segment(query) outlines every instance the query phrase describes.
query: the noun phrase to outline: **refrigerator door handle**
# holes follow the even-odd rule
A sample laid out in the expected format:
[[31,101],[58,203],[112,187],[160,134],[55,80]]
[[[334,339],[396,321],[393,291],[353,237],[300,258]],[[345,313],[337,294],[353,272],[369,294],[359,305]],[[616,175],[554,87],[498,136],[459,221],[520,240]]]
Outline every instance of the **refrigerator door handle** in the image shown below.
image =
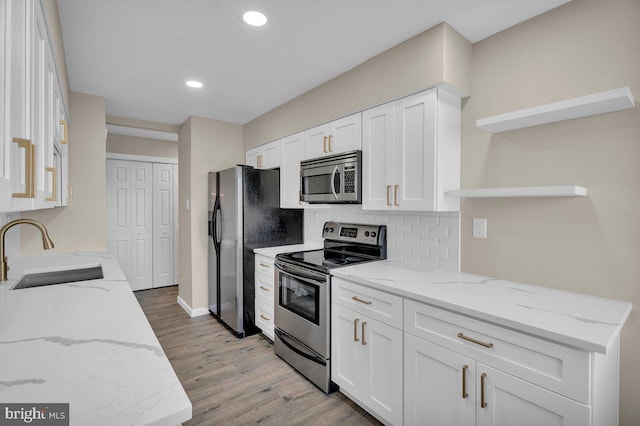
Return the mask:
[[214,233],[214,240],[218,247],[220,247],[221,241],[221,210],[219,205],[217,205],[214,214],[214,228],[215,226]]

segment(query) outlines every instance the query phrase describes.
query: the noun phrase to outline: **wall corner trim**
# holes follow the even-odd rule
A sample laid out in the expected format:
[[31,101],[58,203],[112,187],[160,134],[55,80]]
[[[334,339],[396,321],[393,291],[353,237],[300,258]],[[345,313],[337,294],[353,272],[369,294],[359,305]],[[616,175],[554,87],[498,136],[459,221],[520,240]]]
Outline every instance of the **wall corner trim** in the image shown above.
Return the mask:
[[194,309],[189,306],[180,296],[177,296],[177,302],[185,311],[191,317],[195,317],[205,315],[209,313],[208,309],[206,308],[198,308]]

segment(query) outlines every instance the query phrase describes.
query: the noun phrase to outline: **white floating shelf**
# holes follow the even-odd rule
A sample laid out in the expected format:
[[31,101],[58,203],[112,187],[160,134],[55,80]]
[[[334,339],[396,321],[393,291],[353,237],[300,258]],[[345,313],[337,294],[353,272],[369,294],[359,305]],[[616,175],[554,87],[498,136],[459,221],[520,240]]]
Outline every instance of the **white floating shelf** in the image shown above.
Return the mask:
[[514,187],[494,188],[470,189],[446,191],[445,195],[462,198],[507,198],[530,197],[579,197],[587,195],[587,189],[580,186],[566,185],[568,186],[550,186],[528,187]]
[[616,89],[538,106],[480,119],[476,123],[476,127],[495,133],[566,120],[633,108],[636,102],[628,86]]

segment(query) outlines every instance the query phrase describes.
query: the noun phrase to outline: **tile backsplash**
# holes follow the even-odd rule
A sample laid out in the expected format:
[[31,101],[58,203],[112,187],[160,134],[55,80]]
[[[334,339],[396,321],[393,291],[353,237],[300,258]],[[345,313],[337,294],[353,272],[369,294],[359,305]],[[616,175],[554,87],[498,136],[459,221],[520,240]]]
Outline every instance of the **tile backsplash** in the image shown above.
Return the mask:
[[[13,227],[7,231],[5,238],[5,253],[13,257],[20,256],[21,248],[20,228],[18,225],[17,227]],[[8,222],[20,218],[20,213],[16,213],[8,214],[0,213],[0,227],[4,225]]]
[[356,223],[387,225],[388,259],[407,264],[418,265],[453,271],[459,271],[459,212],[446,212],[442,213],[426,212],[397,212],[362,210],[361,205],[335,205],[328,208],[306,209],[304,213],[304,242],[311,242],[322,241],[322,228],[325,221],[336,221]]

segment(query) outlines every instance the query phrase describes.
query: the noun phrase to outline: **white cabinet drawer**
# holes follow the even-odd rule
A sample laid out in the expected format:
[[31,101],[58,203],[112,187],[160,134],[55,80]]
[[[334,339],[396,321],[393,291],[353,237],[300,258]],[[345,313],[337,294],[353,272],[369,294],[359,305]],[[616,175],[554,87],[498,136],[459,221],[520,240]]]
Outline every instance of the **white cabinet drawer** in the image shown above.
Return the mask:
[[480,321],[429,305],[405,299],[404,304],[404,331],[432,342],[543,387],[583,403],[589,404],[589,384],[591,361],[590,354],[562,345],[521,333],[499,326]]
[[266,274],[260,271],[255,273],[255,298],[271,304],[272,306],[274,302],[274,276]]
[[255,314],[255,321],[256,325],[262,330],[263,334],[273,340],[274,338],[274,310],[273,305],[266,304],[266,303],[260,300],[255,300],[255,307],[256,311]]
[[255,254],[255,272],[262,272],[273,277],[274,275],[274,259],[268,257],[263,255]]
[[403,319],[402,315],[403,305],[401,297],[394,295],[336,277],[332,277],[331,287],[332,301],[355,311],[369,316],[391,326],[402,329],[402,323]]

